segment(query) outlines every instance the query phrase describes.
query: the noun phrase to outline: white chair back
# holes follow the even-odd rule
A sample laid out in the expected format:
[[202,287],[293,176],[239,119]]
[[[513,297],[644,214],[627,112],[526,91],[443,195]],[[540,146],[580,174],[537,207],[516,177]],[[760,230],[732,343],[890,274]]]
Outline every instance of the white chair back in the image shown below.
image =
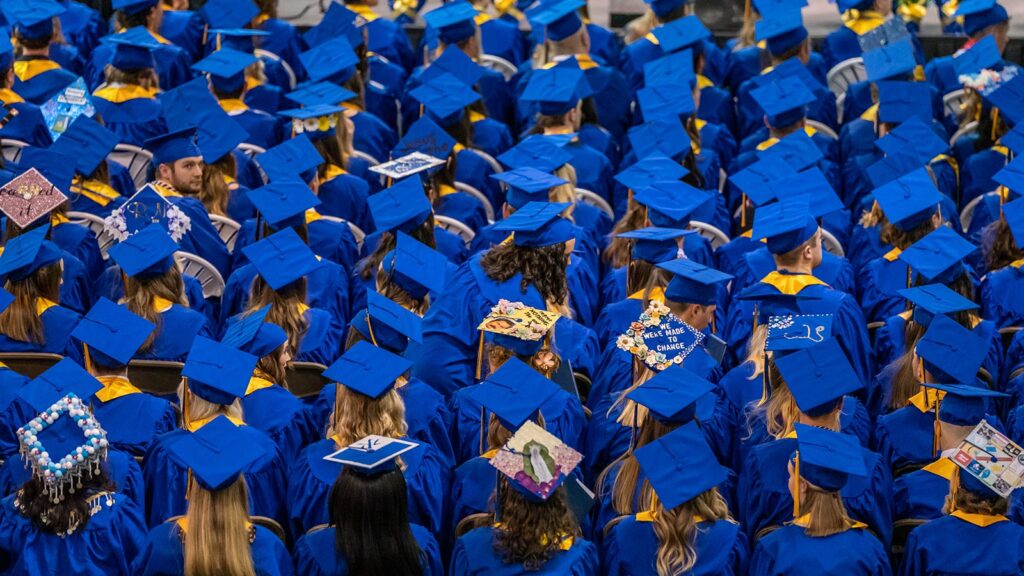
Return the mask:
[[204,297],[208,299],[222,296],[225,286],[224,279],[217,269],[208,261],[196,255],[181,251],[174,253],[175,260],[180,272],[194,277],[199,281],[202,287]]
[[147,150],[137,146],[122,143],[116,145],[114,149],[107,157],[110,160],[118,163],[128,169],[134,183],[136,190],[142,188],[149,180],[149,173],[152,166],[153,168],[153,154]]

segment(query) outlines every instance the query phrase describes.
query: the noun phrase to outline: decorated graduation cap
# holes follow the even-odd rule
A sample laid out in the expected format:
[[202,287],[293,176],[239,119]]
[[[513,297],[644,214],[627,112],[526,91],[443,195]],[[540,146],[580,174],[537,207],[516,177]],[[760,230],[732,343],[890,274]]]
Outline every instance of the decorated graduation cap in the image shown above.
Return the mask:
[[695,328],[684,322],[672,313],[665,304],[652,299],[647,308],[616,341],[617,348],[630,353],[655,372],[664,370],[675,364],[682,364],[686,357],[704,343],[705,336]]
[[796,171],[802,171],[819,162],[824,156],[819,147],[804,130],[798,130],[781,139],[774,145],[758,154],[758,158],[776,158],[785,161]]
[[531,166],[526,166],[491,175],[492,178],[508,185],[507,202],[514,208],[520,208],[531,202],[548,202],[550,189],[569,183],[568,181]]
[[733,276],[685,258],[681,258],[659,263],[658,267],[674,274],[665,291],[665,298],[673,302],[709,305],[716,303],[720,285],[732,280]]
[[144,342],[156,328],[155,324],[131,312],[128,308],[101,297],[75,327],[70,335],[84,345],[87,362],[91,362],[105,368],[122,368],[126,366]]
[[283,178],[294,177],[299,177],[305,182],[310,182],[316,177],[316,170],[324,161],[316,148],[305,134],[301,134],[295,137],[285,141],[256,156],[256,161],[272,181]]
[[172,164],[180,159],[192,157],[201,157],[202,155],[197,143],[196,127],[189,126],[181,129],[169,132],[145,141],[144,148],[153,153],[153,162],[155,166],[162,164]]
[[917,116],[926,122],[931,122],[934,115],[933,89],[929,83],[921,82],[882,81],[877,83],[878,91],[878,121],[886,123],[900,123],[913,116]]
[[178,245],[170,236],[160,223],[153,223],[114,245],[109,250],[109,255],[120,268],[122,272],[131,277],[148,278],[159,276],[167,272],[171,267],[175,265],[173,255],[179,249]]
[[293,91],[286,94],[285,98],[301,106],[311,106],[321,104],[338,104],[356,97],[355,93],[334,83],[323,81],[318,82],[308,82],[299,86]]
[[514,357],[508,360],[497,370],[483,380],[479,385],[471,387],[466,391],[467,395],[495,415],[501,425],[510,430],[516,430],[528,420],[536,421],[542,406],[561,390],[558,385],[519,359]]
[[890,223],[904,231],[912,230],[938,212],[942,196],[934,184],[926,169],[922,167],[874,190],[874,196]]
[[989,27],[1009,20],[1009,16],[1005,8],[995,0],[966,0],[960,3],[953,16],[963,17],[963,27],[966,34],[971,36]]
[[949,384],[925,383],[921,385],[945,393],[939,401],[937,416],[939,421],[958,426],[975,426],[984,419],[989,407],[989,402],[997,398],[1004,398],[1010,395],[983,387],[966,384]]
[[795,425],[797,441],[796,463],[795,467],[800,478],[812,485],[829,492],[838,492],[848,481],[851,476],[866,477],[868,472],[865,466],[863,452],[855,436],[798,423]]
[[693,213],[698,209],[714,198],[710,193],[696,188],[682,181],[656,181],[646,188],[638,191],[634,194],[634,201],[648,208],[648,219],[655,226],[669,228],[679,228],[684,229],[688,227]]
[[850,363],[838,340],[829,338],[821,342],[783,356],[775,356],[775,364],[789,388],[801,412],[813,417],[818,417],[831,412],[842,402],[843,396],[861,389],[863,385]]
[[818,222],[811,214],[810,206],[805,197],[786,202],[777,202],[758,208],[755,214],[752,238],[756,240],[765,239],[769,251],[777,255],[784,254],[795,249],[812,238],[817,232],[819,228]]
[[812,347],[829,339],[832,334],[832,327],[834,316],[830,314],[798,314],[788,313],[786,314],[772,315],[767,318],[767,337],[765,343],[765,351],[774,353],[776,358],[797,350],[801,350]]
[[582,455],[533,422],[526,421],[490,461],[491,465],[504,475],[510,486],[531,502],[546,502],[572,473],[582,460]]
[[529,80],[519,99],[529,102],[536,102],[541,115],[562,115],[573,109],[581,99],[585,98],[591,94],[591,87],[585,76],[584,72],[578,68],[565,66],[555,66],[550,68],[535,70]]
[[281,327],[265,320],[272,306],[268,305],[251,313],[245,315],[229,326],[221,340],[223,344],[260,358],[267,356],[288,342],[288,335]]
[[936,315],[948,315],[958,312],[977,309],[978,305],[949,288],[943,284],[928,284],[897,290],[898,294],[909,301],[914,305],[913,318],[914,322],[922,326],[927,327]]
[[43,149],[27,148],[23,151],[22,167],[24,171],[12,180],[0,187],[0,211],[13,223],[23,229],[48,216],[52,210],[67,200],[67,196],[60,189],[68,190],[74,170],[74,158]]
[[643,472],[666,510],[671,510],[689,501],[724,482],[728,476],[728,470],[719,463],[697,422],[688,422],[672,432],[636,450],[634,454]]
[[358,393],[371,398],[379,398],[394,386],[396,380],[412,367],[411,361],[361,340],[350,348],[324,372],[324,376]]
[[120,141],[120,137],[95,120],[83,114],[77,117],[55,142],[50,148],[51,152],[73,157],[75,162],[75,172],[87,177],[92,174],[113,150]]
[[618,234],[617,237],[633,240],[631,252],[631,258],[635,260],[642,260],[657,264],[670,261],[680,257],[680,251],[678,239],[691,232],[674,228],[666,228],[648,227]]
[[668,121],[677,121],[680,117],[691,116],[696,110],[696,105],[691,92],[685,84],[685,80],[681,80],[675,83],[663,82],[653,86],[647,86],[637,91],[636,97],[644,118],[649,119],[664,118]]
[[62,257],[62,252],[55,243],[45,239],[50,228],[48,224],[27,231],[20,235],[8,240],[0,257],[0,275],[14,281],[24,280],[41,268],[58,262]]
[[994,36],[990,34],[975,43],[968,49],[953,56],[953,64],[958,76],[976,74],[982,70],[998,66],[1002,61],[1002,56],[999,50]]
[[969,255],[977,250],[976,246],[948,227],[942,226],[923,238],[900,253],[898,257],[915,271],[930,282],[948,283],[953,281],[965,271],[963,260]]
[[312,139],[321,139],[335,134],[338,120],[338,114],[345,110],[340,106],[328,104],[320,104],[296,109],[279,111],[278,114],[291,119],[292,137],[303,133]]
[[884,45],[864,53],[863,58],[868,81],[875,82],[896,78],[902,78],[912,73],[917,65],[915,58],[913,45],[910,38],[906,37],[897,41]]
[[430,292],[440,295],[446,284],[449,270],[448,261],[444,255],[403,232],[397,231],[396,248],[385,255],[381,263],[382,268],[392,281],[415,299],[422,299]]
[[189,390],[204,400],[214,404],[225,405],[231,404],[235,399],[244,396],[259,358],[225,344],[198,335],[194,341],[185,362],[181,375],[186,378]]
[[319,268],[322,263],[292,228],[286,228],[255,243],[242,247],[243,252],[267,284],[275,291],[282,289]]
[[691,148],[691,141],[684,128],[679,120],[660,118],[649,119],[642,124],[630,128],[628,135],[637,157],[643,158],[653,155],[661,155],[674,159],[682,156]]
[[1018,247],[1024,246],[1024,198],[1019,198],[1003,205],[1002,210],[1003,216]]
[[561,315],[555,312],[533,308],[523,303],[500,299],[478,326],[478,330],[482,331],[487,340],[498,346],[508,349],[522,357],[528,357],[537,353],[544,345]]
[[949,147],[947,143],[937,135],[930,123],[915,115],[908,118],[882,138],[878,139],[875,144],[879,149],[888,154],[908,153],[914,156],[923,164],[928,162],[937,156],[947,151]]
[[364,43],[363,32],[363,27],[366,23],[366,19],[338,2],[332,2],[318,24],[314,26],[302,35],[308,46],[315,47],[338,37],[344,37],[351,47],[357,47]]
[[249,198],[261,217],[273,228],[279,230],[302,225],[305,221],[305,213],[310,209],[320,204],[319,199],[310,189],[307,183],[296,177],[291,177],[277,179],[266,185],[249,192]]
[[214,29],[222,29],[243,28],[259,15],[260,11],[258,6],[251,0],[207,0],[198,12],[209,26]]
[[354,73],[359,59],[345,37],[336,37],[300,54],[299,58],[305,69],[310,80],[317,82],[324,80],[338,84],[344,84]]
[[399,230],[403,232],[410,233],[424,223],[432,213],[432,208],[430,202],[425,193],[420,178],[405,178],[388,188],[369,197],[368,202],[370,211],[377,229],[385,231]]
[[583,26],[583,22],[578,13],[578,9],[586,4],[585,0],[557,0],[544,4],[540,4],[537,8],[529,10],[527,14],[530,21],[543,28],[546,38],[556,42],[561,41],[573,35]]
[[459,1],[446,3],[436,9],[426,12],[423,16],[428,26],[437,30],[438,36],[444,44],[456,44],[473,36],[476,31],[475,18],[478,12],[469,1]]
[[501,154],[496,159],[509,169],[515,169],[529,167],[545,172],[551,172],[572,160],[572,155],[559,145],[554,139],[539,135],[534,135],[524,139],[520,143]]
[[779,128],[793,125],[805,117],[807,105],[817,100],[815,96],[800,79],[794,76],[787,76],[771,82],[751,91],[751,95],[764,111],[769,123],[773,126]]
[[652,32],[659,42],[660,46],[664,52],[669,53],[689,48],[698,54],[703,50],[702,42],[711,37],[711,32],[696,15],[691,14],[656,27]]
[[406,349],[410,340],[417,342],[422,342],[422,318],[386,297],[368,288],[366,295],[367,301],[367,308],[357,313],[350,324],[363,338],[375,345],[395,354],[402,354]]
[[429,81],[423,83],[409,91],[409,95],[424,106],[427,112],[442,126],[450,126],[460,120],[463,116],[465,108],[481,99],[480,95],[452,74],[443,73],[432,77]]
[[49,40],[54,34],[53,18],[66,12],[66,8],[54,0],[5,0],[0,6],[0,10],[8,22],[14,26],[15,33],[28,40]]
[[652,416],[660,422],[667,424],[682,424],[693,420],[696,412],[696,403],[700,398],[714,390],[715,385],[699,375],[678,364],[669,367],[638,387],[626,394],[627,398],[647,408]]
[[987,354],[989,346],[988,341],[975,334],[955,321],[944,316],[935,316],[929,324],[927,330],[917,343],[915,350],[916,355],[923,360],[925,369],[939,382],[973,384],[977,381],[977,374]]
[[420,444],[412,441],[375,435],[369,435],[339,450],[323,459],[345,465],[346,469],[363,476],[375,476],[399,469],[398,459],[401,455],[417,448]]
[[[419,118],[406,132],[392,151],[392,157],[400,159],[417,152],[442,160],[446,160],[455,148],[456,140],[434,121],[429,114]],[[441,168],[444,162],[428,169],[428,173]]]
[[130,71],[156,68],[156,63],[152,51],[160,47],[159,43],[144,26],[137,26],[124,32],[107,37],[107,41],[114,44],[114,53],[110,63],[114,68],[124,71]]
[[804,26],[800,8],[796,6],[773,5],[770,9],[762,13],[762,18],[755,25],[755,40],[760,41],[765,41],[767,50],[774,56],[778,57],[793,49],[805,41],[808,36],[808,31]]
[[656,181],[668,181],[682,179],[689,171],[679,163],[661,154],[653,154],[640,160],[628,168],[618,173],[614,178],[618,182],[629,189],[635,191],[642,190],[650,186]]
[[254,464],[270,457],[268,449],[264,443],[252,442],[251,438],[225,416],[219,415],[204,426],[171,444],[169,450],[188,467],[192,478],[204,489],[214,491],[226,488],[235,482]]
[[567,242],[575,237],[574,227],[571,222],[561,217],[561,213],[568,207],[569,203],[530,202],[517,210],[509,217],[496,224],[493,230],[514,233],[513,243],[517,246],[522,247],[539,248]]
[[208,74],[215,89],[225,92],[233,93],[241,90],[245,84],[245,71],[247,67],[257,62],[257,58],[252,54],[228,48],[223,48],[210,54],[192,66],[194,70]]

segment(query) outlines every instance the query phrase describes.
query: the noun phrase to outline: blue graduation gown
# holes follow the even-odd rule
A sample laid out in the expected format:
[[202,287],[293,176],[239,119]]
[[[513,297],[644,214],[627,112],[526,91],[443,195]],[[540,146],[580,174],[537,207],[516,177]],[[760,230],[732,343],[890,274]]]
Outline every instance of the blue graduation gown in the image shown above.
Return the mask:
[[[346,559],[338,554],[335,541],[336,536],[334,528],[328,527],[313,531],[301,537],[296,543],[293,555],[297,573],[306,576],[347,576],[349,572]],[[444,576],[440,547],[435,539],[428,530],[417,524],[410,524],[410,528],[421,552],[423,576]]]
[[[288,524],[292,534],[302,534],[315,526],[329,522],[328,499],[333,485],[344,466],[323,459],[340,449],[332,438],[328,438],[309,445],[301,453],[289,472],[287,492],[279,493],[288,497]],[[409,520],[425,527],[436,536],[441,535],[445,525],[443,520],[450,475],[449,470],[443,463],[432,446],[424,443],[412,450],[402,454],[401,459],[405,465],[404,474],[408,490]]]
[[599,562],[598,551],[592,543],[581,538],[575,538],[569,549],[557,553],[537,570],[527,571],[524,566],[505,564],[493,549],[494,533],[495,528],[482,527],[470,531],[456,540],[448,572],[449,576],[468,576],[472,575],[509,576],[528,574],[570,576],[593,576],[598,574]]
[[[310,307],[302,313],[307,327],[301,339],[296,360],[306,362],[316,362],[326,366],[332,364],[341,354],[341,348],[344,340],[343,327],[328,311],[318,308]],[[240,319],[240,314],[228,319],[224,326],[225,331]]]
[[496,489],[498,471],[489,463],[496,451],[490,451],[484,454],[470,459],[455,468],[449,499],[449,504],[451,511],[449,516],[450,524],[448,528],[450,533],[454,533],[455,529],[460,521],[472,514],[486,512],[493,512],[494,504],[492,497]]
[[[500,217],[503,204],[506,198],[506,194],[499,182],[491,177],[495,173],[493,167],[481,156],[473,150],[457,145],[458,150],[455,155],[455,181],[474,187],[486,196],[496,216]],[[473,230],[477,232],[480,228],[478,222],[485,218],[482,206],[478,209],[473,203],[469,203],[464,200],[460,202],[467,205],[462,209],[468,211],[464,217],[471,218],[478,227]],[[435,208],[435,213],[440,213],[439,209]],[[457,215],[445,213],[453,217]],[[472,224],[466,221],[467,226]]]
[[514,143],[509,127],[504,123],[492,118],[484,117],[472,117],[473,138],[472,142],[475,149],[480,150],[495,158],[512,147]]
[[191,226],[189,230],[179,242],[180,250],[200,256],[205,259],[213,265],[224,278],[230,273],[231,255],[216,229],[213,225],[203,204],[197,197],[176,195],[159,186],[153,186],[158,192],[190,218]]
[[194,62],[204,57],[202,46],[204,39],[204,29],[206,25],[203,18],[196,12],[188,10],[173,10],[164,8],[160,34],[175,45],[186,50]]
[[69,222],[55,222],[52,225],[50,232],[50,240],[63,250],[77,258],[84,266],[88,278],[97,278],[105,268],[105,263],[95,235],[87,228],[81,225]]
[[[651,520],[645,515],[634,515],[621,521],[609,531],[603,542],[602,553],[604,572],[607,576],[657,576],[656,562],[659,545]],[[738,524],[724,520],[698,522],[693,545],[696,553],[696,564],[686,573],[693,576],[741,576],[746,574],[748,557],[747,538]]]
[[71,340],[70,336],[80,319],[80,314],[56,304],[45,309],[40,316],[42,322],[44,343],[26,342],[16,340],[0,333],[0,352],[42,352],[70,356],[79,361],[83,361]]
[[327,178],[320,181],[317,195],[321,202],[317,209],[318,213],[330,216],[338,217],[353,223],[366,233],[374,231],[375,227],[368,208],[367,200],[369,193],[369,185],[363,180],[344,171],[332,166],[328,173]]
[[29,518],[23,517],[14,504],[17,495],[7,496],[0,504],[0,551],[7,557],[8,573],[29,576],[59,574],[84,574],[129,575],[131,562],[141,550],[145,536],[145,527],[142,521],[142,511],[124,495],[113,493],[98,493],[96,503],[98,507],[84,527],[65,537],[39,531]]
[[38,147],[49,147],[52,143],[52,138],[44,118],[39,107],[23,100],[23,98],[10,89],[0,89],[0,99],[4,106],[11,108],[19,113],[0,129],[0,138],[19,140]]
[[907,264],[897,258],[899,251],[893,251],[886,255],[873,259],[866,264],[858,276],[858,297],[866,319],[870,322],[881,321],[906,310],[906,300],[899,295],[898,291],[914,285],[915,274],[911,273]]
[[292,24],[276,18],[266,18],[264,14],[256,18],[257,23],[254,27],[269,33],[269,35],[260,37],[257,41],[257,47],[270,52],[278,56],[291,67],[299,82],[303,81],[307,75],[298,55],[303,51],[303,44],[296,29]]
[[[117,450],[113,449],[108,451],[107,459],[100,464],[109,478],[116,484],[118,493],[124,495],[136,506],[141,513],[145,506],[145,492],[141,469],[135,458]],[[5,497],[19,490],[32,476],[31,470],[21,458],[16,455],[7,459],[0,467],[0,494]]]
[[[911,532],[907,541],[901,574],[907,576],[937,576],[955,574],[963,576],[1005,574],[1019,574],[1024,572],[1024,527],[1003,518],[988,526],[981,526],[956,516],[945,516],[918,527]],[[983,520],[994,519],[985,516]]]
[[[155,35],[161,43],[160,47],[153,50],[160,88],[165,91],[172,89],[194,77],[191,68],[193,60],[187,51],[171,43],[166,39]],[[91,58],[87,64],[84,77],[90,88],[94,90],[105,82],[104,72],[105,66],[111,62],[115,52],[113,43],[101,41],[91,54]]]
[[[13,89],[27,101],[37,105],[42,105],[77,79],[77,75],[64,69],[57,63],[44,57],[31,57],[16,61],[14,65],[15,71],[15,77]],[[28,66],[24,72],[19,73],[19,66]]]
[[[757,246],[753,246],[751,250],[745,254],[742,260],[742,265],[738,265],[733,273],[735,277],[732,282],[731,293],[736,294],[745,287],[754,283],[776,269],[774,257],[762,243],[757,242]],[[851,295],[855,294],[855,284],[853,267],[846,258],[833,255],[823,250],[821,264],[812,270],[812,275],[837,290]]]
[[[380,162],[387,162],[390,158],[390,153],[394,148],[398,140],[396,132],[382,120],[368,111],[358,111],[350,118],[354,124],[353,145],[355,149],[366,153]],[[353,104],[347,103],[346,108],[355,109]]]
[[99,11],[79,2],[71,0],[57,0],[67,10],[58,16],[61,26],[61,32],[67,42],[74,46],[82,54],[90,54],[101,38],[108,33],[107,21],[103,18]]
[[1000,185],[991,178],[1008,163],[1008,156],[998,146],[972,153],[963,163],[961,183],[961,191],[964,202],[981,195],[995,190]]
[[[357,261],[358,251],[357,245],[351,230],[347,224],[330,221],[320,218],[311,213],[307,215],[307,243],[311,250],[318,256],[336,263],[347,269],[351,269]],[[231,270],[236,270],[249,262],[242,251],[243,247],[256,242],[256,219],[249,219],[243,223],[238,235],[232,257]]]
[[[910,315],[907,311],[888,317],[884,326],[880,328],[876,334],[877,361],[879,366],[886,366],[905,352],[905,344],[904,339],[906,323]],[[987,320],[981,320],[970,330],[978,337],[989,342],[988,351],[982,365],[989,373],[997,385],[1000,381],[1003,353],[1002,339],[994,323]],[[888,393],[891,381],[883,380],[883,399]]]
[[147,140],[166,133],[168,129],[162,116],[162,106],[154,97],[127,97],[132,94],[129,90],[136,87],[127,87],[123,89],[108,87],[93,93],[93,104],[107,129],[113,132],[120,138],[120,142],[142,147]]
[[787,525],[767,535],[757,542],[750,563],[750,576],[808,576],[826,574],[837,576],[890,576],[892,572],[886,551],[881,542],[866,530],[853,528],[840,533],[824,537],[809,537],[801,526]]
[[434,212],[439,215],[450,217],[463,223],[475,232],[488,225],[486,213],[482,203],[475,197],[453,188],[444,187],[434,205]]
[[177,412],[174,406],[166,400],[141,392],[136,392],[104,401],[97,397],[93,402],[93,410],[96,417],[102,424],[112,447],[132,456],[143,456],[147,451],[156,437],[177,428]]
[[[166,522],[153,528],[145,539],[143,548],[132,564],[132,574],[143,576],[172,576],[184,574],[184,534],[178,524],[173,522]],[[257,576],[287,576],[294,573],[292,562],[284,543],[272,532],[262,526],[254,526],[255,536],[250,545],[253,564]]]
[[226,99],[219,102],[222,108],[241,126],[249,133],[245,142],[267,149],[271,148],[282,142],[285,136],[281,123],[273,115],[261,110],[250,107],[246,102],[235,99]]
[[891,469],[898,471],[902,468],[925,464],[933,460],[933,429],[936,418],[933,410],[923,412],[913,405],[909,405],[877,418],[874,439],[874,448]]
[[980,300],[983,318],[992,321],[998,328],[1024,325],[1024,304],[1020,296],[1024,291],[1024,273],[1019,265],[1011,265],[996,271],[992,271],[982,278],[980,290]]
[[[175,442],[192,433],[183,429],[177,429],[159,437],[153,442],[144,460],[144,473],[147,507],[146,517],[149,527],[155,527],[171,517],[184,514],[187,509],[186,491],[189,472],[188,466],[169,449]],[[285,463],[277,446],[264,432],[244,424],[239,427],[240,433],[246,436],[248,443],[262,446],[270,456],[253,463],[242,472],[248,486],[251,514],[272,518],[286,527],[285,497],[286,493]]]
[[[326,310],[341,327],[347,326],[350,317],[352,306],[346,269],[334,262],[327,260],[321,260],[321,266],[307,276],[306,303],[311,307]],[[227,280],[220,307],[221,323],[242,312],[248,307],[251,285],[258,273],[253,265],[249,263],[237,268]]]
[[893,484],[894,500],[894,519],[898,520],[907,518],[933,520],[943,516],[943,507],[950,490],[950,479],[956,466],[953,462],[943,457],[924,468],[896,477]]
[[401,99],[401,93],[407,78],[407,72],[403,67],[375,52],[370,52],[367,56],[369,71],[368,80],[365,84],[364,102],[367,111],[375,115],[390,127],[397,131],[399,112],[396,106],[396,101]]
[[293,462],[303,447],[312,442],[319,436],[306,405],[289,391],[276,383],[253,391],[247,391],[242,400],[243,413],[247,424],[266,433],[268,437],[276,443],[286,464]]
[[[88,213],[105,219],[114,210],[120,208],[134,191],[134,184],[130,185],[130,189],[121,189],[122,182],[116,182],[112,177],[110,185],[94,180],[88,179],[83,182],[81,178],[76,176],[71,193],[71,203],[70,210]],[[108,170],[114,170],[113,163],[108,160],[107,164]],[[82,192],[83,188],[88,192]]]

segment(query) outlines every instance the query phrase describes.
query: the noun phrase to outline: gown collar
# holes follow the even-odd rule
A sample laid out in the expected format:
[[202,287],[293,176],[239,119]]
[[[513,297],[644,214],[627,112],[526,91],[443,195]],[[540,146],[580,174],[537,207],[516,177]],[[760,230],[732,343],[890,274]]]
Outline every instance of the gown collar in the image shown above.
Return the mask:
[[105,403],[115,399],[134,394],[139,394],[143,392],[131,383],[127,377],[121,376],[101,376],[97,378],[103,385],[103,388],[95,394],[96,398]]

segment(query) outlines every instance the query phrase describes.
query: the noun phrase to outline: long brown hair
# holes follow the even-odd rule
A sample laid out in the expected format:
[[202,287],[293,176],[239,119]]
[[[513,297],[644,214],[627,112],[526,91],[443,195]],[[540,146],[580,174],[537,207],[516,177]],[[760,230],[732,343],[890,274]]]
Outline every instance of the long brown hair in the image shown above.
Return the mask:
[[987,270],[991,272],[1001,269],[1024,257],[1024,252],[1019,247],[1015,240],[1009,227],[1004,218],[999,218],[982,229],[980,243]]
[[293,354],[297,355],[303,338],[308,328],[308,322],[298,305],[306,303],[306,281],[304,277],[283,287],[279,290],[272,289],[258,274],[253,280],[248,308],[244,313],[243,317],[250,315],[268,305],[271,306],[265,321],[280,326],[290,338],[288,342]]
[[511,242],[494,246],[481,257],[481,266],[488,277],[498,282],[504,282],[521,273],[522,277],[520,289],[524,291],[532,284],[540,293],[547,303],[556,306],[566,306],[568,301],[568,291],[566,278],[567,260],[565,254],[565,242],[543,247],[520,247]]
[[325,161],[320,167],[319,172],[320,178],[324,177],[329,165],[334,165],[346,170],[348,169],[349,161],[353,151],[345,146],[347,131],[347,126],[339,113],[338,116],[334,134],[314,139],[312,141],[320,155]]
[[378,292],[383,296],[422,317],[430,309],[431,299],[429,293],[424,295],[422,299],[413,298],[407,291],[400,287],[382,267],[377,270],[376,281],[376,287]]
[[199,196],[204,206],[210,214],[226,216],[231,190],[224,177],[235,179],[237,170],[236,162],[233,153],[229,153],[214,162],[204,164],[202,184]]
[[44,298],[59,304],[59,291],[62,273],[62,263],[58,261],[46,266],[41,267],[27,277],[21,280],[6,279],[5,287],[14,297],[13,302],[0,313],[0,333],[14,340],[42,345],[46,344],[45,331],[41,318],[37,311],[37,298]]
[[400,438],[406,435],[408,428],[405,419],[405,405],[395,386],[378,398],[366,396],[339,384],[336,391],[335,409],[327,431],[328,436],[337,436],[339,446],[347,446],[369,435],[377,435],[393,438]]
[[698,519],[711,522],[718,520],[732,521],[727,504],[716,488],[711,488],[688,501],[671,509],[666,510],[660,501],[656,499],[653,509],[653,529],[659,544],[656,562],[657,576],[679,576],[688,572],[694,567],[697,561],[696,540]]
[[825,491],[809,483],[804,481],[805,490],[800,499],[798,512],[802,515],[810,515],[809,522],[804,531],[807,535],[813,537],[824,537],[843,532],[852,528],[852,522],[847,513],[846,508],[838,491]]
[[950,482],[950,491],[946,496],[942,512],[948,514],[955,510],[962,511],[966,513],[979,514],[991,516],[1003,515],[1007,514],[1009,506],[1008,499],[1000,497],[994,493],[983,495],[963,488],[960,479],[960,469],[957,468]]
[[249,524],[248,501],[248,490],[244,479],[240,474],[235,482],[224,488],[212,491],[205,488],[195,481],[191,481],[188,493],[187,529],[183,537],[184,575],[189,576],[210,576],[219,575],[242,576],[255,576],[256,572],[251,553],[251,544],[254,534]]
[[764,375],[768,393],[767,398],[748,413],[747,425],[748,433],[752,433],[752,427],[758,416],[763,416],[765,426],[769,435],[776,439],[780,438],[793,431],[794,425],[799,419],[800,411],[791,392],[770,355],[764,368]]
[[283,360],[285,349],[285,344],[275,350],[259,359],[256,370],[272,382],[281,386],[287,389],[286,375],[288,366]]
[[[634,499],[641,472],[639,463],[632,449],[616,460],[622,462],[611,489],[611,499],[613,507],[618,514],[632,514],[650,507],[653,495],[653,491],[649,481],[644,480],[640,488],[639,500],[635,502]],[[648,415],[641,421],[636,441],[636,448],[641,448],[672,432],[678,426],[665,424]],[[602,473],[597,485],[603,485],[602,480],[613,467],[609,465]]]
[[[396,235],[390,231],[381,232],[378,244],[372,253],[360,260],[356,265],[359,277],[365,280],[376,274],[385,255],[396,247]],[[410,236],[431,248],[437,248],[434,230],[435,226],[434,214],[430,214],[425,222],[411,232]]]
[[610,235],[610,240],[602,255],[602,259],[613,268],[620,268],[629,264],[631,252],[631,240],[624,238],[620,238],[620,234],[637,230],[644,227],[647,220],[647,208],[631,199],[630,198],[626,212],[615,225]]
[[188,307],[183,278],[177,267],[172,265],[166,272],[158,276],[148,277],[135,277],[123,275],[125,290],[121,303],[125,304],[130,311],[155,324],[156,328],[144,342],[140,348],[140,353],[149,350],[155,340],[162,330],[162,316],[156,308],[155,299],[160,298]]
[[914,372],[914,363],[915,355],[914,350],[918,341],[925,332],[924,327],[910,319],[908,319],[904,328],[904,352],[883,369],[883,375],[891,375],[892,380],[889,396],[886,400],[886,404],[889,410],[897,410],[907,405],[911,397],[917,394],[920,389],[920,384]]
[[122,70],[114,67],[108,63],[104,69],[105,80],[107,84],[120,84],[132,86],[139,86],[146,89],[160,90],[158,74],[153,69],[149,68],[134,70]]
[[107,475],[104,463],[94,468],[90,466],[81,466],[82,475],[73,492],[65,494],[65,498],[60,503],[53,503],[49,494],[45,492],[44,481],[33,475],[21,488],[14,502],[18,511],[23,517],[28,518],[37,529],[45,533],[62,535],[85,528],[90,520],[92,503],[97,498],[104,498],[100,494],[106,492],[116,492],[117,486]]
[[497,488],[497,500],[499,504],[501,527],[495,530],[493,547],[505,564],[520,564],[528,571],[538,570],[561,549],[561,544],[568,538],[576,538],[581,535],[578,523],[568,505],[564,486],[558,488],[545,502],[530,502],[513,488],[505,477],[500,477]]

